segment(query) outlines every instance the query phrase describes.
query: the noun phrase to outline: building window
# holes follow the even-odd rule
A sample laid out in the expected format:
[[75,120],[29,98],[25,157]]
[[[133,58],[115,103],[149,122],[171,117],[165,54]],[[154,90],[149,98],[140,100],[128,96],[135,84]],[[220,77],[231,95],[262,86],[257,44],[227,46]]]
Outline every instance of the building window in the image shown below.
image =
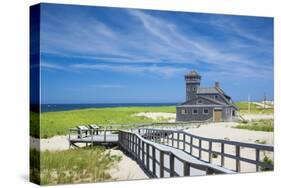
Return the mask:
[[209,113],[209,109],[203,109],[203,113],[204,115],[208,115]]
[[197,102],[197,104],[202,104],[203,102],[200,98]]
[[187,109],[181,109],[181,114],[183,115],[188,114],[188,113]]
[[198,110],[197,109],[193,109],[192,112],[193,115],[197,115],[198,114]]
[[196,88],[194,86],[193,88],[193,92],[196,92]]
[[214,98],[217,99],[220,97],[217,95],[215,95]]
[[235,116],[236,115],[234,109],[232,112],[232,116]]

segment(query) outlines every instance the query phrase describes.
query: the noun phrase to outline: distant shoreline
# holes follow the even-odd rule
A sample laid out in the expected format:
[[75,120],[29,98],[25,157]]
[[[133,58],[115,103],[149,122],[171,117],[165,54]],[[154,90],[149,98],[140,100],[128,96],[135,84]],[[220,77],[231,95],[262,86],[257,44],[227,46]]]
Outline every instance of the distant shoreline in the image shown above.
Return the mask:
[[41,112],[55,112],[64,111],[75,110],[91,108],[105,108],[124,107],[152,107],[171,106],[175,106],[179,103],[94,103],[92,104],[41,104]]

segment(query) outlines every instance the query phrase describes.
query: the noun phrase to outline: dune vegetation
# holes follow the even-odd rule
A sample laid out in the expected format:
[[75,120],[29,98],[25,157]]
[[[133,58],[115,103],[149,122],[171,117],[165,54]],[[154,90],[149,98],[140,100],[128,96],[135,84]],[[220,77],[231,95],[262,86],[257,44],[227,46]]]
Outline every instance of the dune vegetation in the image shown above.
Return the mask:
[[[261,108],[256,104],[252,103],[248,104],[248,102],[239,102],[235,103],[239,108],[240,113],[243,114],[271,114],[275,111],[274,110],[273,108],[269,108],[265,109]],[[250,107],[250,112],[249,109],[249,105]]]
[[246,121],[242,121],[239,125],[235,126],[234,127],[234,128],[243,129],[251,130],[256,131],[273,132],[274,130],[274,124],[273,119],[269,119],[267,120],[262,120]]
[[85,148],[71,150],[59,151],[41,151],[31,150],[30,153],[31,158],[30,161],[30,176],[33,181],[42,185],[51,185],[60,184],[90,182],[98,182],[102,181],[111,180],[111,175],[110,177],[109,171],[111,168],[115,168],[117,163],[121,160],[121,156],[112,155],[102,147],[94,147],[89,149]]

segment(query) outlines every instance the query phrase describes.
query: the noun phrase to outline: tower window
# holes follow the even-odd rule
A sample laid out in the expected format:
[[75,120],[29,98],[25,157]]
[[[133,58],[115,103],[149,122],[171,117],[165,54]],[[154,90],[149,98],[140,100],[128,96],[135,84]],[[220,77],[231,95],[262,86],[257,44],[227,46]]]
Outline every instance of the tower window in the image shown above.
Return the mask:
[[193,115],[197,115],[198,114],[198,110],[197,109],[193,109],[192,112]]

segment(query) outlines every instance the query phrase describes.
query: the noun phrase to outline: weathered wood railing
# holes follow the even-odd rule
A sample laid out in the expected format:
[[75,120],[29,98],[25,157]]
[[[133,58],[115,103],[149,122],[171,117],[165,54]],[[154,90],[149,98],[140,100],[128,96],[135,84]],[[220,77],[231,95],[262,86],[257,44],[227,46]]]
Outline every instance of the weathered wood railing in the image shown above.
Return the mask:
[[75,144],[76,143],[86,143],[86,145],[90,144],[99,143],[116,142],[117,144],[118,139],[118,135],[117,137],[119,130],[117,129],[84,129],[74,128],[70,128],[69,130],[69,134],[68,138],[70,146]]
[[[164,148],[168,146],[162,146],[145,139],[138,134],[133,132],[125,131],[120,131],[118,141],[119,146],[125,151],[129,153],[138,163],[142,165],[146,172],[153,177],[163,177],[186,176],[190,176],[192,172],[197,170],[201,171],[206,174],[211,174],[232,173],[232,172],[220,167],[213,165],[204,163],[194,158],[196,160],[192,160],[188,157],[181,156],[176,152],[172,150]],[[188,155],[183,152],[185,156]]]
[[[241,162],[249,163],[255,165],[256,171],[260,171],[261,167],[271,169],[273,169],[273,164],[269,164],[265,162],[261,161],[260,154],[262,152],[266,152],[273,153],[274,147],[270,145],[258,144],[245,143],[241,142],[233,141],[218,139],[207,138],[198,136],[182,131],[169,130],[161,129],[138,129],[139,134],[143,135],[144,138],[169,146],[182,150],[195,157],[199,159],[207,162],[212,163],[212,155],[220,155],[220,166],[225,167],[225,158],[235,159],[235,171],[240,173],[241,169]],[[254,160],[252,159],[241,156],[241,150],[246,148],[254,150],[255,154]],[[224,150],[227,146],[231,146],[235,148],[235,154],[228,153]],[[220,145],[220,150],[214,150],[213,147],[214,143]],[[204,160],[202,156],[202,152],[206,152],[208,155],[208,159]],[[197,153],[195,154],[194,150],[197,150]]]

